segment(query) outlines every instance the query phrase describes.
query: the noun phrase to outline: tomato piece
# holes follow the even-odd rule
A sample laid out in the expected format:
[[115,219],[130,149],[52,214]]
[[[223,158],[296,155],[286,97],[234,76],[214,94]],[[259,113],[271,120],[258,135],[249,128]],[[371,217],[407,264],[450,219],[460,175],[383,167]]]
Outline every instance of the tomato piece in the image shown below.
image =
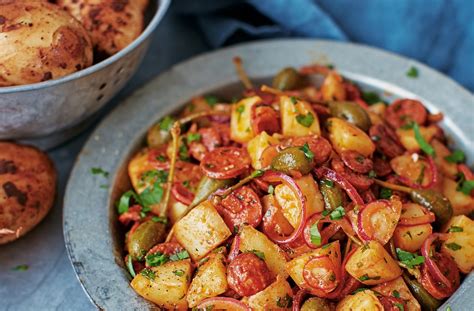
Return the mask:
[[240,227],[241,225],[246,224],[255,227],[259,225],[262,219],[262,205],[258,196],[257,193],[248,186],[244,186],[234,191],[221,201],[220,205],[217,206],[218,211],[231,231],[236,227]]
[[332,151],[332,147],[328,140],[322,137],[315,135],[307,136],[296,137],[292,139],[291,144],[293,146],[303,146],[307,143],[314,156],[313,161],[316,165],[320,165],[327,161],[331,155]]
[[242,148],[232,147],[221,147],[217,148],[205,155],[200,164],[201,169],[208,177],[216,179],[227,179],[236,177],[246,171],[250,165],[251,160],[246,150]]
[[327,256],[321,256],[319,257],[315,257],[309,260],[305,265],[303,271],[303,276],[305,281],[311,288],[316,290],[315,293],[321,292],[328,293],[334,290],[338,285],[340,281],[340,271],[339,267],[335,266],[332,260]]
[[235,258],[229,265],[227,269],[227,280],[230,288],[241,296],[249,296],[257,293],[264,289],[274,281],[274,279],[268,267],[264,261],[252,253],[242,253]]
[[401,144],[396,134],[392,129],[387,126],[383,124],[376,124],[369,129],[369,133],[371,138],[375,143],[377,150],[381,153],[385,155],[390,158],[392,158],[403,154],[405,149]]
[[427,111],[421,102],[417,100],[409,99],[398,99],[388,106],[385,112],[384,116],[387,122],[394,128],[399,128],[412,122],[415,122],[422,126],[426,121],[428,116]]
[[365,174],[363,173],[367,173],[373,168],[373,164],[372,160],[364,156],[358,152],[356,151],[350,150],[346,150],[348,151],[344,151],[340,154],[341,158],[345,165],[355,172]]
[[178,201],[186,205],[190,205],[194,199],[194,195],[189,189],[185,187],[182,183],[177,182],[173,184],[171,191],[171,192],[174,198]]
[[358,232],[360,237],[364,240],[377,240],[384,246],[390,239],[395,229],[401,214],[402,204],[400,200],[395,199],[390,201],[386,200],[381,200],[370,203],[361,209],[358,214]]
[[405,302],[403,299],[389,296],[379,296],[378,298],[384,309],[384,311],[394,311],[407,310],[407,307]]
[[421,270],[421,280],[420,282],[425,289],[435,298],[440,299],[446,298],[450,296],[459,288],[460,284],[460,276],[459,271],[454,261],[449,255],[442,253],[435,252],[432,258],[435,262],[438,268],[450,283],[448,284],[450,287],[436,279],[436,277],[431,274],[426,263],[422,265]]
[[161,243],[156,245],[149,250],[147,254],[148,255],[152,254],[159,253],[169,256],[170,256],[179,252],[183,251],[184,249],[181,245],[175,242],[164,242],[166,243]]
[[258,134],[264,131],[269,135],[280,132],[280,117],[278,113],[270,106],[266,105],[253,105],[251,115],[253,133]]

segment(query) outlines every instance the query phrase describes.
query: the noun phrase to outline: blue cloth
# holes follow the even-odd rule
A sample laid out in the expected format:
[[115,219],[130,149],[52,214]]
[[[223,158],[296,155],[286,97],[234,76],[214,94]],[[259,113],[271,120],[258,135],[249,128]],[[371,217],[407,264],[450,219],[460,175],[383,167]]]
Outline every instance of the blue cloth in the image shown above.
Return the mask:
[[[230,43],[251,39],[281,37],[309,37],[358,42],[395,52],[418,60],[447,74],[472,91],[474,91],[474,0],[257,0],[178,0],[176,6],[178,11],[195,16],[199,26],[211,46],[218,47],[229,43],[229,39],[235,37]],[[248,14],[249,8],[256,11],[261,17],[255,14]],[[235,40],[236,33],[240,33],[242,39]]]

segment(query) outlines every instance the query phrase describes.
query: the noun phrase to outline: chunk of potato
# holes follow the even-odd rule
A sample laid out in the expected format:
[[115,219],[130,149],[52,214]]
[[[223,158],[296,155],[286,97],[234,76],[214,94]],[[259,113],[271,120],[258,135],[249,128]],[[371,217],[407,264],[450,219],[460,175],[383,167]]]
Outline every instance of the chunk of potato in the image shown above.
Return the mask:
[[216,254],[215,256],[211,256],[209,260],[200,267],[197,272],[192,281],[187,294],[187,301],[190,308],[192,308],[199,304],[204,299],[217,296],[225,292],[228,287],[226,273],[225,258],[223,254]]
[[395,246],[409,252],[415,252],[419,250],[426,239],[432,232],[432,226],[429,224],[420,224],[422,225],[408,226],[397,226],[394,232],[393,237]]
[[339,153],[346,150],[352,150],[356,151],[360,153],[366,157],[370,157],[375,150],[375,145],[367,134],[363,131],[357,127],[341,119],[337,118],[329,118],[327,121],[327,125],[329,133],[329,138],[335,150]]
[[453,180],[447,177],[443,179],[443,183],[442,190],[445,197],[449,199],[453,209],[453,215],[466,215],[474,211],[474,197],[464,194],[463,192],[457,191],[457,183]]
[[445,157],[450,155],[451,151],[441,142],[437,139],[432,139],[431,144],[435,151],[436,155],[436,157],[434,157],[434,160],[441,172],[445,175],[451,178],[455,178],[455,176],[458,172],[457,165],[456,163],[451,163],[446,160],[445,161]]
[[[469,273],[473,270],[474,264],[474,221],[464,215],[460,215],[452,218],[447,224],[443,230],[448,233],[449,237],[443,244],[442,251],[450,255],[454,260],[462,273]],[[459,246],[461,248],[456,247],[455,245]]]
[[227,226],[212,204],[208,201],[204,201],[175,224],[174,229],[174,236],[178,241],[188,252],[193,260],[199,260],[212,250],[218,246],[231,236],[231,233]]
[[402,277],[399,277],[391,281],[380,284],[373,288],[373,290],[385,296],[390,296],[395,297],[394,294],[398,292],[399,298],[403,299],[406,303],[406,307],[405,311],[420,311],[421,309],[420,305],[416,299],[414,298],[409,289],[405,283]]
[[333,100],[337,100],[341,101],[346,99],[346,91],[343,83],[343,79],[338,73],[334,71],[330,71],[325,78],[321,87],[321,93],[324,100],[329,101]]
[[304,267],[309,260],[313,258],[327,255],[333,262],[335,267],[340,267],[341,263],[340,245],[339,241],[335,241],[323,248],[319,248],[303,254],[293,259],[287,263],[286,268],[289,274],[294,281],[300,288],[304,288],[311,291],[311,286],[307,285],[303,277],[303,273]]
[[[410,152],[416,152],[420,151],[420,147],[415,137],[414,129],[409,129],[397,128],[396,132],[402,145]],[[420,126],[420,132],[422,136],[427,142],[431,141],[437,132],[437,128],[433,126],[423,127],[425,126]]]
[[170,206],[168,212],[168,216],[170,220],[171,223],[173,224],[180,219],[186,210],[188,206],[184,204],[175,200],[173,196],[170,199]]
[[160,266],[150,268],[151,272],[148,277],[141,273],[137,274],[134,278],[131,283],[132,288],[141,296],[163,308],[170,309],[177,309],[186,310],[187,306],[186,295],[192,273],[192,266],[190,260],[180,260],[166,263]]
[[274,310],[291,310],[291,305],[293,294],[293,292],[289,284],[284,277],[278,276],[276,281],[263,290],[249,297],[247,301],[248,305],[255,311]]
[[305,301],[301,307],[300,311],[334,311],[335,309],[335,304],[332,303],[325,299],[317,297],[311,297]]
[[284,251],[274,243],[264,234],[250,226],[244,226],[241,231],[240,236],[240,246],[239,248],[241,252],[251,251],[255,250],[264,253],[265,257],[265,261],[269,269],[273,274],[274,276],[279,275],[286,278],[288,275],[285,269],[286,259]]
[[141,177],[143,173],[152,170],[156,170],[152,165],[148,159],[149,157],[149,148],[144,148],[135,155],[131,160],[128,165],[128,174],[131,181],[133,187],[136,192],[139,193],[143,192],[148,185],[145,183],[141,182]]
[[357,293],[353,295],[348,295],[342,300],[338,304],[335,311],[383,311],[384,309],[378,298],[376,296],[371,290],[365,290]]
[[245,98],[234,104],[233,103],[232,107],[230,127],[230,135],[232,140],[242,143],[246,143],[254,137],[254,135],[251,123],[251,114],[252,106],[257,103],[261,101],[261,98],[257,96]]
[[[293,227],[295,228],[299,225],[299,221],[301,216],[301,209],[299,206],[298,199],[296,195],[289,186],[282,184],[275,186],[274,192],[275,198],[281,208],[284,215]],[[324,202],[318,186],[311,174],[310,174],[295,180],[300,189],[307,200],[306,203],[307,217],[324,210]]]
[[[288,136],[303,136],[316,134],[321,135],[320,127],[318,117],[308,102],[285,96],[280,96],[280,109],[283,135]],[[303,121],[299,118],[304,118],[306,115],[306,120]]]
[[345,267],[349,274],[363,283],[367,285],[374,285],[389,281],[399,277],[402,273],[401,269],[392,257],[388,253],[380,243],[376,241],[369,241],[369,242],[359,247],[348,260]]
[[260,169],[264,168],[261,160],[261,156],[264,150],[271,145],[276,145],[280,141],[274,136],[270,136],[264,131],[263,131],[248,142],[247,147],[248,154],[250,155],[252,166],[255,169]]
[[429,169],[429,165],[427,161],[420,158],[417,158],[411,155],[406,154],[399,156],[394,158],[389,162],[392,168],[397,175],[405,177],[413,183],[428,185],[432,179],[432,175]]

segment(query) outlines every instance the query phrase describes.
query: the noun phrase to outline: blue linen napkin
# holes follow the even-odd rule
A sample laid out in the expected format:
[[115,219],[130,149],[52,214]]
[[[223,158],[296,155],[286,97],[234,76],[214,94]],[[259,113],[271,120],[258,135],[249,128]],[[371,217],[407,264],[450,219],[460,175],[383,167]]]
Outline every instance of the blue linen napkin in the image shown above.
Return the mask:
[[447,74],[472,91],[474,91],[474,0],[255,0],[176,0],[175,7],[178,12],[195,16],[197,23],[211,46],[215,47],[252,39],[282,37],[309,37],[358,42],[374,46],[416,59]]

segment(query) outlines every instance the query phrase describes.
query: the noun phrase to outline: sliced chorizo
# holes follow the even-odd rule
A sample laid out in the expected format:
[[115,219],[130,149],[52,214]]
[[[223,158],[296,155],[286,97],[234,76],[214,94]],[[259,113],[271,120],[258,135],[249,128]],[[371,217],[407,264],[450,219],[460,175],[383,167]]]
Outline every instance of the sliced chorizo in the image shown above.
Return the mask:
[[417,100],[409,99],[398,99],[388,106],[385,112],[384,116],[389,125],[396,129],[413,122],[423,125],[427,121],[428,114],[425,108],[421,102]]
[[377,150],[391,159],[404,153],[404,149],[401,145],[394,131],[387,126],[383,124],[376,124],[369,129],[369,133],[371,138],[375,143]]
[[252,253],[242,253],[235,258],[229,265],[227,269],[227,280],[230,288],[241,296],[250,296],[259,292],[264,289],[272,283],[274,279],[267,265],[263,260]]
[[270,135],[280,132],[280,124],[279,115],[271,106],[265,105],[254,105],[252,108],[252,112],[251,116],[252,120],[252,128],[254,133],[258,134],[264,131]]
[[290,142],[294,146],[303,146],[307,143],[314,156],[313,161],[316,165],[320,165],[324,163],[328,160],[331,155],[332,151],[332,147],[329,141],[322,137],[315,135],[310,136],[306,136],[296,137]]
[[365,174],[363,173],[368,173],[373,167],[373,161],[356,151],[351,150],[348,150],[341,152],[340,156],[345,165],[355,172]]
[[250,165],[251,162],[250,157],[245,149],[236,147],[220,147],[206,154],[200,164],[201,169],[208,177],[216,179],[227,179],[236,177],[246,171]]
[[217,206],[218,211],[221,215],[229,228],[233,231],[233,228],[239,227],[244,224],[247,224],[253,227],[259,226],[262,218],[262,205],[256,192],[249,186],[244,186],[234,191],[221,201],[220,205]]

